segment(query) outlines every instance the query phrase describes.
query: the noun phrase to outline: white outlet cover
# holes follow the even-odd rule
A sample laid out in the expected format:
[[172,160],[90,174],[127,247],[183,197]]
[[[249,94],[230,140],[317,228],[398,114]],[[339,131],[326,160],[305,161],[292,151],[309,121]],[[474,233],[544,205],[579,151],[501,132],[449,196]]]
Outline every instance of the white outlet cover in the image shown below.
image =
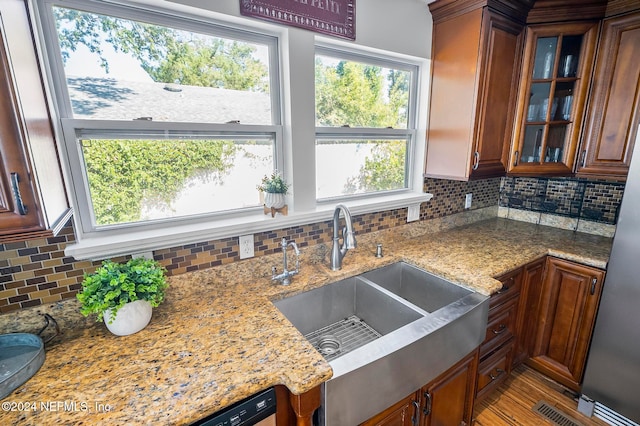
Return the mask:
[[254,257],[254,238],[253,234],[239,236],[239,253],[240,259],[244,259]]
[[465,209],[467,209],[471,208],[472,200],[472,193],[467,193],[465,199]]
[[416,205],[412,205],[408,206],[407,221],[408,222],[416,221],[419,220],[420,210],[420,205],[418,204],[414,204]]

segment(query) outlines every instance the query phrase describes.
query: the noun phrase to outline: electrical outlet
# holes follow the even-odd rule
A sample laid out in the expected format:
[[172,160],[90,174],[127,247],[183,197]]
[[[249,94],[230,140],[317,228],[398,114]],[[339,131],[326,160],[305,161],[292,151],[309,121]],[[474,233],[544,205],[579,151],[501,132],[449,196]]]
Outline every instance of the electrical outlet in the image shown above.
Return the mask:
[[239,251],[240,259],[244,259],[254,257],[254,238],[253,234],[247,235],[239,236]]
[[418,204],[416,205],[412,205],[408,206],[407,221],[408,222],[419,220],[420,209],[420,205]]
[[472,200],[472,193],[467,193],[465,199],[465,203],[464,208],[467,209],[471,208]]

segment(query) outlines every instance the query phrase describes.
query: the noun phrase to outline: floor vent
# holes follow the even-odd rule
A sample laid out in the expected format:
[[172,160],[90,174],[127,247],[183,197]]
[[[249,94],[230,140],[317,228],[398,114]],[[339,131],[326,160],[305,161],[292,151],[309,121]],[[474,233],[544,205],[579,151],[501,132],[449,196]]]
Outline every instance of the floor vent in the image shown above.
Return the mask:
[[560,411],[556,408],[550,405],[546,401],[541,400],[531,409],[536,412],[552,422],[553,423],[560,426],[583,426],[582,423]]

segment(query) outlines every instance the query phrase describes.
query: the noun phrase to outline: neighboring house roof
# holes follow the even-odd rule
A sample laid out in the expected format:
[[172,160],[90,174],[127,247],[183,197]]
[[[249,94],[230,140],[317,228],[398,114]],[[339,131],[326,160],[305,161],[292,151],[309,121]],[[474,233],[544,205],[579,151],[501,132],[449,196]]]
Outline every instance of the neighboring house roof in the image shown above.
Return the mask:
[[128,81],[105,78],[75,77],[71,76],[66,79],[75,118],[110,120],[131,120],[144,117],[151,117],[153,121],[197,122],[208,123],[223,123],[233,120],[238,120],[244,124],[272,124],[270,99],[267,94],[255,92],[139,81]]

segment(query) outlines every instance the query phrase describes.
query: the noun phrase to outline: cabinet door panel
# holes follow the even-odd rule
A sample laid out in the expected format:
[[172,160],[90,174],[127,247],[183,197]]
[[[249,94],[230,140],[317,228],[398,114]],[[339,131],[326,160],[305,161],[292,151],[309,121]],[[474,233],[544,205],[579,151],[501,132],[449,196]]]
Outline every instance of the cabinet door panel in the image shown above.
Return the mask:
[[8,56],[4,50],[4,31],[0,31],[0,38],[0,235],[6,232],[27,231],[41,228],[36,202],[35,193],[26,164],[27,164],[26,154],[23,149],[21,121],[18,113],[17,102],[13,85],[13,80]]
[[485,63],[480,80],[483,84],[478,102],[478,129],[473,163],[470,174],[474,177],[504,175],[511,138],[511,132],[519,71],[521,39],[521,27],[496,14],[485,11],[483,27],[485,28],[484,36],[487,40],[483,59]]
[[605,272],[595,269],[550,257],[547,261],[547,273],[542,286],[537,319],[537,331],[529,363],[539,370],[574,390],[579,390],[596,313]]
[[421,401],[422,413],[422,426],[431,426],[470,425],[473,408],[473,401],[477,370],[478,352],[474,352],[461,361],[433,382],[422,389]]
[[585,23],[572,23],[531,25],[527,29],[527,36],[522,73],[522,83],[519,90],[517,115],[508,173],[516,175],[568,175],[573,172],[593,64],[598,28],[596,21]]
[[627,174],[637,130],[639,118],[640,86],[640,12],[633,15],[610,19],[604,21],[600,46],[596,63],[591,100],[589,104],[589,114],[585,134],[585,139],[580,162],[577,169],[578,174],[593,175],[601,175],[624,178]]
[[417,399],[415,394],[413,394],[400,401],[387,409],[361,424],[360,426],[413,426],[414,422],[414,416],[418,415],[416,412]]
[[525,266],[522,275],[522,289],[520,297],[517,317],[516,332],[516,339],[513,357],[513,367],[525,361],[530,355],[534,337],[536,330],[536,322],[531,320],[531,318],[536,318],[538,309],[539,297],[544,274],[545,259],[541,259]]

